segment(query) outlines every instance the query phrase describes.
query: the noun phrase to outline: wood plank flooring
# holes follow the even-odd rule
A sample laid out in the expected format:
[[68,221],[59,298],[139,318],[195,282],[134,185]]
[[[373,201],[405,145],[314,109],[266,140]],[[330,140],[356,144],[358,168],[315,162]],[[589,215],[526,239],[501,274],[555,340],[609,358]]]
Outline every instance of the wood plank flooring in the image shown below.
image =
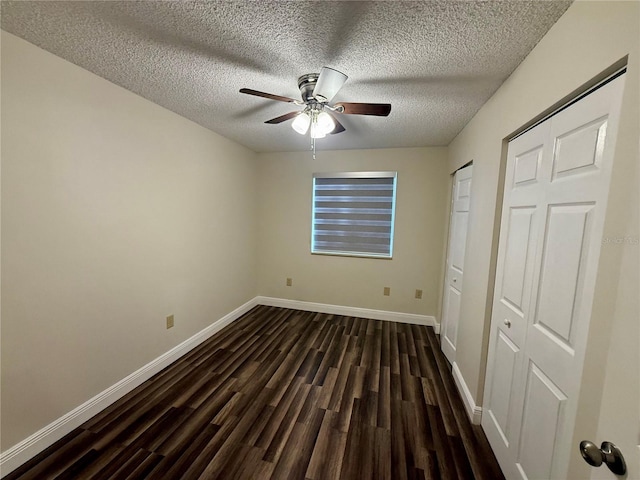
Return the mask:
[[482,430],[469,422],[433,329],[428,327],[262,306],[258,306],[5,478],[8,479],[283,479],[292,480],[369,479],[392,480],[436,479],[503,479]]

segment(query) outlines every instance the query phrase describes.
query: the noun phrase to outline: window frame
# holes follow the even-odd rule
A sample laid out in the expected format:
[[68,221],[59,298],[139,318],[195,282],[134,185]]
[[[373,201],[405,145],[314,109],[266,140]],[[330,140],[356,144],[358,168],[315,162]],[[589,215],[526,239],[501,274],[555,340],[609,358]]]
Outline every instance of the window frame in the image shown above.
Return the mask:
[[[310,251],[312,255],[324,255],[363,258],[371,258],[387,260],[393,259],[395,228],[395,220],[397,196],[397,171],[353,171],[349,172],[331,172],[313,173],[312,182],[311,223]],[[316,228],[316,179],[319,178],[393,178],[393,189],[391,205],[391,210],[390,233],[388,254],[379,254],[367,252],[347,251],[338,251],[316,250],[314,243]]]

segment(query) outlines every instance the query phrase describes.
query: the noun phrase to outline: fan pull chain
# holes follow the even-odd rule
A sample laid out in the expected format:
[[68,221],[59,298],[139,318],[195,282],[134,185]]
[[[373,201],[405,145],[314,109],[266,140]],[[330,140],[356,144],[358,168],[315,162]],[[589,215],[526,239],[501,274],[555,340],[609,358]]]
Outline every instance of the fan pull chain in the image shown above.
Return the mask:
[[312,137],[311,140],[312,145],[311,147],[313,154],[313,160],[317,159],[316,158],[316,143],[315,141],[316,139]]

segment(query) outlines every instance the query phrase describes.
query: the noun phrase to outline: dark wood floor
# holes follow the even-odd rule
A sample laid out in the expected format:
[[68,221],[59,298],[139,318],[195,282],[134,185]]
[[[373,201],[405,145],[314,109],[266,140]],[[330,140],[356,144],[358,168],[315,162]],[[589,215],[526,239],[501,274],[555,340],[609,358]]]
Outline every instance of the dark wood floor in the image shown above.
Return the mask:
[[26,464],[5,478],[10,479],[315,479],[503,479],[480,427],[470,425],[433,328],[420,326],[260,306],[239,319]]

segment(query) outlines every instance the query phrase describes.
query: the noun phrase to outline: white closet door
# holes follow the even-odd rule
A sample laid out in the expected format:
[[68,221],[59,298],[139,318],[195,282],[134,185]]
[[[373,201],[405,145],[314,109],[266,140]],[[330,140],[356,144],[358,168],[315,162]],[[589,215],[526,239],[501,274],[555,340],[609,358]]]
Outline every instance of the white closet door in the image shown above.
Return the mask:
[[613,149],[624,76],[612,81],[513,141],[509,144],[485,389],[482,424],[507,479],[530,479],[565,478],[570,454],[579,454],[577,446],[571,445],[600,250],[613,155]]
[[441,336],[441,350],[452,364],[455,360],[457,337],[457,331],[459,319],[463,283],[465,250],[469,215],[472,174],[472,166],[470,165],[457,171],[454,176],[451,211],[449,240],[446,269]]
[[542,176],[543,158],[549,154],[547,141],[550,123],[543,123],[509,144],[495,288],[494,295],[487,375],[485,381],[485,396],[483,406],[482,426],[507,478],[511,478],[502,459],[511,459],[511,450],[518,440],[519,426],[519,412],[515,411],[519,393],[523,387],[522,371],[524,346],[530,310],[532,284],[537,238],[535,230],[540,221],[543,191],[540,185]]

